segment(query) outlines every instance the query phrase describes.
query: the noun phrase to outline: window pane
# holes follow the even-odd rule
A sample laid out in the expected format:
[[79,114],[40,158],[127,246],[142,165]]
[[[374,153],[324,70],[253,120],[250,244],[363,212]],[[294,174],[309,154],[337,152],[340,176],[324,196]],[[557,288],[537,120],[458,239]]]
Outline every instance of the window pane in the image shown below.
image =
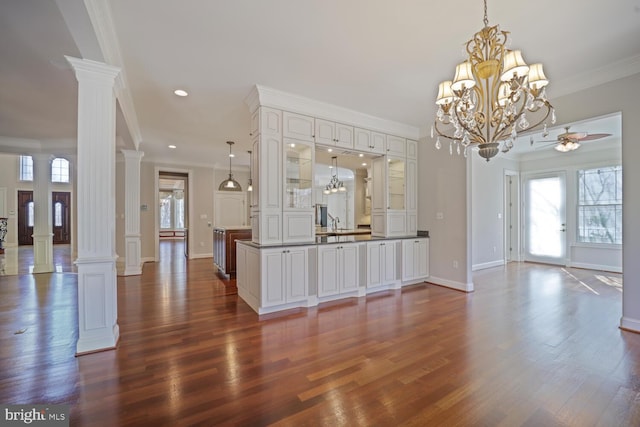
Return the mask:
[[19,179],[22,181],[33,181],[33,160],[31,156],[20,156],[20,168],[19,175],[20,173]]
[[175,198],[175,227],[178,228],[184,228],[184,199],[183,197],[181,198]]
[[27,207],[27,226],[30,227],[34,227],[34,202],[32,202],[34,201],[28,202]]
[[51,182],[58,182],[69,183],[69,161],[63,158],[55,158],[52,163],[51,170]]
[[160,229],[172,229],[172,217],[171,206],[172,192],[164,192],[159,192],[160,204]]
[[620,166],[578,171],[578,242],[617,244],[622,244],[622,171]]
[[57,201],[54,205],[54,226],[57,227],[62,227],[62,203]]

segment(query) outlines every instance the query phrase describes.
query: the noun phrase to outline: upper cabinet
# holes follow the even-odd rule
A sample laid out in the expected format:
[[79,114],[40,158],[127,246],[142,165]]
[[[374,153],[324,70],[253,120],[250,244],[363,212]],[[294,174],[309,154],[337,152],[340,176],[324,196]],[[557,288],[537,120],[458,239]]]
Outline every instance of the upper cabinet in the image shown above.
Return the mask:
[[393,158],[389,157],[387,162],[388,166],[387,170],[388,182],[388,209],[393,210],[405,210],[405,167],[406,163],[404,159],[398,158]]
[[417,151],[418,149],[418,142],[414,140],[411,140],[407,139],[406,142],[406,157],[409,159],[417,159],[418,155]]
[[390,135],[387,135],[386,140],[386,148],[387,154],[394,156],[405,157],[406,155],[406,139]]
[[265,107],[261,107],[252,114],[250,136],[255,137],[259,134],[265,134],[280,135],[282,132],[282,115],[281,111],[271,108]]
[[353,148],[362,151],[380,154],[385,154],[385,142],[386,136],[383,134],[360,128],[354,128],[354,144]]
[[304,115],[283,111],[283,136],[286,138],[292,138],[304,141],[314,142],[315,131],[314,122],[314,118]]
[[350,149],[354,148],[354,128],[350,126],[321,119],[315,119],[315,142],[321,144],[335,146]]

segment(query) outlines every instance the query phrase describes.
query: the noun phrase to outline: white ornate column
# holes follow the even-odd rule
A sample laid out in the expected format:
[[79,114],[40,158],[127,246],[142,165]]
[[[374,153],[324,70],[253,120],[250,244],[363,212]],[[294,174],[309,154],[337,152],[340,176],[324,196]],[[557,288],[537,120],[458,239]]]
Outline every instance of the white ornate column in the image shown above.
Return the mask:
[[123,275],[125,276],[142,274],[141,251],[140,218],[140,163],[144,153],[140,151],[128,150],[120,150],[124,156],[125,162],[125,267]]
[[77,182],[77,221],[78,315],[79,338],[77,344],[77,354],[92,352],[114,348],[119,338],[119,327],[117,323],[117,289],[115,241],[115,147],[116,102],[114,88],[119,68],[95,61],[67,57],[75,72],[78,83]]
[[33,252],[34,260],[33,273],[48,273],[53,272],[53,241],[51,185],[51,163],[54,157],[49,154],[41,154],[33,154],[34,179],[33,190],[34,213],[33,242]]

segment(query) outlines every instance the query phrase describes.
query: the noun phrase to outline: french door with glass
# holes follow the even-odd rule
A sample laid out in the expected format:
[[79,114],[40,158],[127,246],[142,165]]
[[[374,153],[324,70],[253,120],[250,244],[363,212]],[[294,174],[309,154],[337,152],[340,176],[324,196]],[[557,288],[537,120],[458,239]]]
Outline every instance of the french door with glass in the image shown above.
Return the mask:
[[566,175],[562,172],[538,174],[525,177],[524,183],[525,215],[524,221],[525,235],[525,260],[530,261],[562,265],[566,265]]

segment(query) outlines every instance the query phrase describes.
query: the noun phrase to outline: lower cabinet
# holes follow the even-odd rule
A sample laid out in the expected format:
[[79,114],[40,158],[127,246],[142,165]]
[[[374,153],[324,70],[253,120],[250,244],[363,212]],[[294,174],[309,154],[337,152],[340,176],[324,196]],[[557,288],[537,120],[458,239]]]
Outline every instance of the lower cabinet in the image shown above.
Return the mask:
[[317,266],[318,298],[328,297],[346,294],[353,294],[357,292],[359,287],[359,268],[358,244],[337,244],[335,245],[323,245],[318,247],[317,254],[318,259]]
[[261,314],[308,305],[309,275],[309,246],[294,246],[265,249],[258,248],[238,241],[237,254],[237,281],[238,295],[257,312]]
[[366,257],[367,265],[366,269],[367,273],[367,280],[366,282],[367,290],[374,290],[378,288],[385,289],[397,283],[396,266],[396,245],[397,241],[389,240],[383,241],[367,242],[367,255]]
[[402,282],[415,281],[429,277],[429,240],[426,238],[418,238],[416,239],[406,239],[402,241]]

